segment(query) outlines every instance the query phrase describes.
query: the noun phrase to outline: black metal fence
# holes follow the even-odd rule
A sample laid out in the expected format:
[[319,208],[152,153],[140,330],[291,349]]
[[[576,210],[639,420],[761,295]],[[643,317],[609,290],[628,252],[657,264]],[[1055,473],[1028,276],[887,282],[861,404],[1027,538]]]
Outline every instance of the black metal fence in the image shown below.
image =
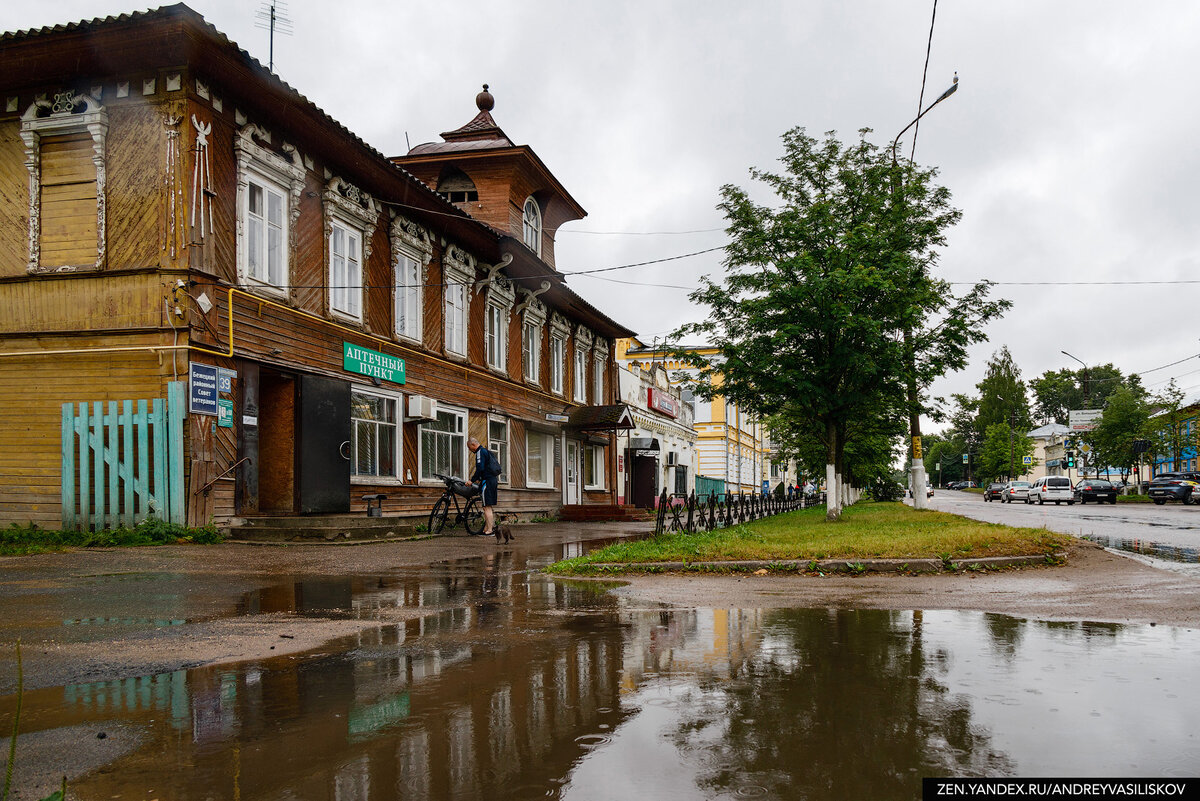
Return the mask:
[[737,493],[711,493],[706,496],[697,496],[694,491],[689,495],[670,495],[664,490],[659,498],[656,520],[655,534],[680,531],[692,533],[730,526],[786,512],[825,504],[825,494],[784,496]]

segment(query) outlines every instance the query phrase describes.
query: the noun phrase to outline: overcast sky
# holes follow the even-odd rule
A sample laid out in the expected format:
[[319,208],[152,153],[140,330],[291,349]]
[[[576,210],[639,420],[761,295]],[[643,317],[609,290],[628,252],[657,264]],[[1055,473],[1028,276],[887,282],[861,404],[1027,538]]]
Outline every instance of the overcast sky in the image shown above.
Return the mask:
[[[275,37],[275,69],[282,79],[385,155],[400,154],[472,119],[480,85],[488,82],[496,101],[493,117],[514,142],[530,145],[590,215],[560,230],[555,253],[562,272],[650,261],[715,248],[725,241],[717,194],[724,183],[750,186],[749,167],[776,168],[782,132],[800,125],[816,136],[835,129],[845,142],[866,126],[884,146],[916,116],[934,0],[749,0],[740,7],[708,0],[427,2],[292,0],[284,10],[294,33]],[[1112,363],[1158,390],[1174,375],[1190,397],[1200,393],[1200,338],[1196,323],[1200,285],[1200,107],[1194,85],[1200,72],[1200,4],[1183,0],[1152,3],[940,0],[929,61],[926,105],[960,75],[960,90],[921,121],[915,160],[937,168],[963,214],[936,271],[960,290],[982,277],[1000,282],[994,292],[1015,302],[1006,318],[989,326],[990,341],[975,348],[970,367],[935,384],[934,395],[973,391],[992,352],[1007,344],[1027,380],[1051,369],[1079,367],[1063,350],[1090,364]],[[700,274],[721,274],[720,251],[604,275],[633,285],[580,276],[569,280],[578,293],[649,342],[702,313],[686,299]],[[9,32],[146,9],[108,0],[59,0],[0,6],[0,28]],[[269,34],[255,25],[264,5],[250,0],[192,0],[189,5],[265,65]]]

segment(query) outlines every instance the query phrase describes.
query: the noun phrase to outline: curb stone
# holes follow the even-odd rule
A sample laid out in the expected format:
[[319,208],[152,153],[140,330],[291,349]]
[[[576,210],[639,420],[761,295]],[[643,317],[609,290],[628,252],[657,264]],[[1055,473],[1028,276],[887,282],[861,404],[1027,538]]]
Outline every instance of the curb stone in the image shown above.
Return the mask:
[[[947,572],[944,561],[938,558],[920,558],[916,559],[859,559],[815,560],[793,559],[763,560],[741,560],[702,562],[593,563],[588,567],[604,569],[652,570],[666,572],[734,571],[747,572],[763,569],[772,572],[812,572],[835,573],[876,572],[912,573]],[[967,558],[950,561],[958,569],[990,569],[1044,564],[1047,556],[1065,560],[1067,554],[1060,552],[1048,555],[1035,555]]]

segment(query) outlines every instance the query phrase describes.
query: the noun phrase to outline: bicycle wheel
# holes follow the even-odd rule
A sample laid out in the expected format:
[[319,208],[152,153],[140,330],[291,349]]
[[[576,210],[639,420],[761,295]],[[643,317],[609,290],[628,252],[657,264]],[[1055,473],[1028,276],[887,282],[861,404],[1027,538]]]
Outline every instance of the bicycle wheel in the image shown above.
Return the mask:
[[449,499],[445,497],[441,497],[435,504],[430,514],[428,528],[431,535],[439,535],[445,525],[447,518],[450,505]]
[[485,520],[477,498],[470,498],[467,503],[463,514],[465,527],[469,535],[479,535],[483,533],[485,524]]

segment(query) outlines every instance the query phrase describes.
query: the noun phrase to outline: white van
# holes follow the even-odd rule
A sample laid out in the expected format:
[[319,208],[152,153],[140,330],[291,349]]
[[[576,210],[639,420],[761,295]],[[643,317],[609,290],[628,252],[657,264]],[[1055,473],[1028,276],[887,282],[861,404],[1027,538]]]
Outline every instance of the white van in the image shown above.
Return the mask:
[[1074,505],[1074,491],[1069,478],[1062,476],[1046,476],[1036,480],[1029,489],[1026,499],[1027,505],[1036,502],[1043,505],[1046,501],[1053,501],[1056,506],[1064,501],[1069,505]]

